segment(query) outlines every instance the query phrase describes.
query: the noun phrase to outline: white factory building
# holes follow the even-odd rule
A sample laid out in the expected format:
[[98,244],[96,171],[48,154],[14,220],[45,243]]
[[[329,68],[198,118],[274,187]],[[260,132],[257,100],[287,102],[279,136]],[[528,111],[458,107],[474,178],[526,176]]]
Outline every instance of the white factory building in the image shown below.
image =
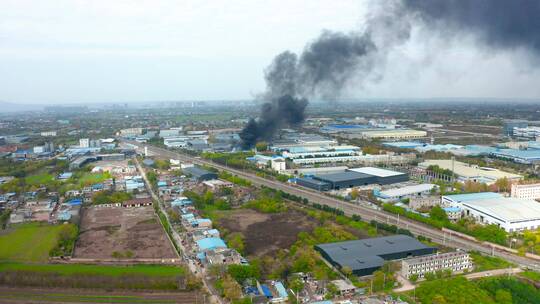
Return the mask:
[[283,151],[282,154],[283,157],[291,160],[295,164],[303,164],[301,165],[324,163],[334,163],[343,162],[360,161],[362,157],[362,153],[359,147],[348,145],[337,145],[335,146],[315,146],[289,147],[289,151]]
[[533,184],[512,184],[511,189],[511,197],[523,199],[535,200],[540,198],[540,183],[537,183]]
[[508,232],[513,232],[540,228],[540,203],[532,200],[504,197],[495,193],[488,192],[484,193],[476,193],[455,195],[443,196],[442,202],[453,202],[453,205],[462,209],[462,216],[474,218],[478,223],[487,224],[495,224],[502,228]]
[[381,191],[374,191],[375,196],[384,202],[394,202],[399,201],[403,199],[420,196],[429,195],[433,189],[438,186],[432,184],[421,184],[417,185],[406,186],[399,188],[394,188]]

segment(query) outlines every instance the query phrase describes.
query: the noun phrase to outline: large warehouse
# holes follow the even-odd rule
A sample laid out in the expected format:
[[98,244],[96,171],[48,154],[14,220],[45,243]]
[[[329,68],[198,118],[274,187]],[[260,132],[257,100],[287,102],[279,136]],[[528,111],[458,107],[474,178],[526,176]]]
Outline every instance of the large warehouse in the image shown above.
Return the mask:
[[376,177],[376,183],[382,185],[392,184],[395,183],[404,182],[409,180],[409,174],[396,171],[373,167],[361,167],[363,168],[358,168],[348,169],[351,171],[369,175]]
[[371,184],[376,183],[376,179],[374,176],[366,174],[350,171],[344,171],[346,172],[339,173],[327,174],[314,176],[313,179],[321,181],[326,183],[330,185],[330,189],[334,189],[336,190],[349,188]]
[[427,246],[412,237],[404,235],[395,235],[391,236],[350,241],[316,245],[315,248],[326,260],[337,268],[350,267],[354,275],[361,276],[370,275],[381,267],[385,261],[432,254],[436,252],[436,248]]
[[337,190],[373,184],[378,184],[383,185],[397,183],[406,181],[410,178],[407,173],[398,172],[374,167],[366,167],[362,168],[348,169],[346,171],[328,174],[321,174],[310,177],[297,179],[297,184],[306,187],[320,191]]
[[533,200],[529,200],[513,198],[500,197],[498,198],[491,198],[472,200],[461,202],[460,206],[465,216],[472,217],[478,222],[485,224],[494,224],[499,226],[508,232],[513,232],[540,228],[540,204]]

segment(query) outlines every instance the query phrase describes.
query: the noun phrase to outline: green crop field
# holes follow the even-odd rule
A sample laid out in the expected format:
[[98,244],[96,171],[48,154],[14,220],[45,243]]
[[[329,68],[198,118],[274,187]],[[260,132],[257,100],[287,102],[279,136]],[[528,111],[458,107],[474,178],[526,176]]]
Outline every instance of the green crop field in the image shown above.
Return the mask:
[[132,275],[140,275],[158,277],[168,277],[182,275],[185,273],[184,268],[175,266],[157,265],[144,265],[122,266],[107,266],[95,265],[73,264],[36,264],[10,263],[0,263],[0,272],[5,271],[22,271],[47,273],[53,273],[66,276],[75,275],[91,275],[110,276],[114,277]]
[[44,223],[25,223],[12,226],[9,231],[0,233],[0,260],[20,261],[39,262],[47,261],[49,256],[49,252],[56,244],[61,225],[51,225]]

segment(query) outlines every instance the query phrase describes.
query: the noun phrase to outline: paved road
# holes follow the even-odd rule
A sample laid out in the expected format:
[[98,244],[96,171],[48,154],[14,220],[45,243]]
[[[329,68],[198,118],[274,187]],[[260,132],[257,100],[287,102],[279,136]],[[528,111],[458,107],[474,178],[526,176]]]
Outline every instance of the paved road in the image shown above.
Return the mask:
[[466,273],[465,277],[470,280],[493,276],[512,275],[517,274],[523,271],[521,268],[509,268],[505,269],[499,269],[486,271],[467,274]]
[[[485,254],[497,256],[522,266],[536,270],[540,270],[540,261],[537,261],[505,252],[495,250],[488,246],[468,240],[453,236],[440,230],[418,222],[408,219],[381,210],[377,210],[366,206],[343,201],[313,190],[260,177],[252,173],[228,167],[200,158],[190,156],[158,147],[147,145],[149,153],[165,158],[176,159],[200,165],[206,165],[214,167],[218,169],[227,171],[241,177],[248,179],[255,185],[268,187],[290,193],[308,199],[309,201],[325,205],[343,210],[346,215],[351,216],[355,214],[361,216],[365,221],[375,220],[395,225],[401,228],[406,228],[416,235],[421,235],[428,238],[437,243],[450,247],[478,251]],[[124,141],[137,148],[139,152],[143,153],[145,144],[130,141]]]

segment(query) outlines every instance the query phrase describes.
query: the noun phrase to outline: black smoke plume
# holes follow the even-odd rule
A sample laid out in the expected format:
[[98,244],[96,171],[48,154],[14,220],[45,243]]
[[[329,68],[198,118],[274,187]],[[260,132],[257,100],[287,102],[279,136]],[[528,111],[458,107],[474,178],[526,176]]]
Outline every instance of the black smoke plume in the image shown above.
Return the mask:
[[461,32],[472,34],[484,45],[494,50],[521,48],[527,49],[536,55],[540,55],[540,0],[390,0],[386,1],[373,1],[364,29],[347,33],[325,31],[315,40],[307,44],[300,56],[288,51],[284,52],[275,57],[272,63],[265,71],[266,91],[261,97],[264,101],[259,118],[250,120],[240,135],[244,148],[252,148],[258,140],[270,140],[281,127],[298,125],[304,121],[307,98],[316,97],[327,99],[337,99],[351,83],[360,86],[368,79],[377,80],[382,77],[381,69],[385,64],[388,53],[394,48],[408,41],[414,24],[438,35],[458,36]]
[[540,55],[540,1],[536,0],[431,0],[403,0],[403,8],[414,14],[430,28],[443,35],[454,35],[460,33],[469,33],[474,35],[480,43],[494,50],[524,48],[533,52],[536,56]]

